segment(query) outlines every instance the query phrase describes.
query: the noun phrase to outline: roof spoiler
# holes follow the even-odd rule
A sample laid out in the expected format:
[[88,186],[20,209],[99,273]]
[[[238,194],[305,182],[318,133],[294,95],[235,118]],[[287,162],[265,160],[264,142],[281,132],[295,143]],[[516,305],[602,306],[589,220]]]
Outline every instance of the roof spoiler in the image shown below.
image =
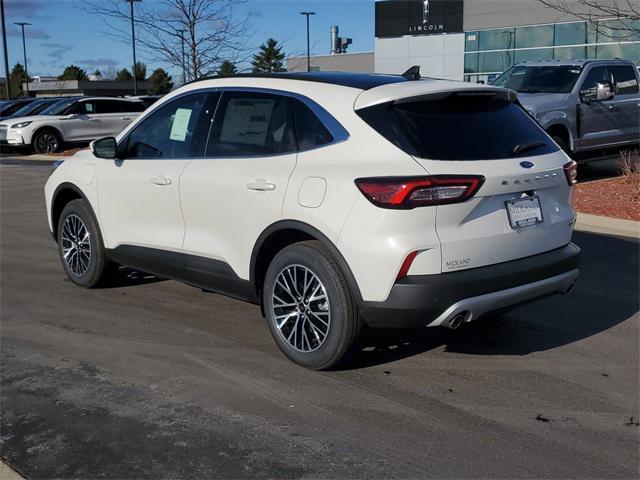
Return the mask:
[[402,75],[402,77],[410,81],[421,80],[420,67],[419,65],[415,65],[406,70]]

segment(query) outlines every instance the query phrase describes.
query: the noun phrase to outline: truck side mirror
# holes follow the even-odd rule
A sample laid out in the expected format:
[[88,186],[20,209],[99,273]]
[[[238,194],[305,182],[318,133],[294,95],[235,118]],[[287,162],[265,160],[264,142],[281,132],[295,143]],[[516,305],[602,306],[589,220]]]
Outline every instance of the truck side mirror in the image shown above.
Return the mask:
[[582,102],[588,104],[594,101],[603,101],[610,100],[614,98],[614,94],[612,86],[609,82],[598,82],[595,87],[583,89],[580,92],[580,97]]

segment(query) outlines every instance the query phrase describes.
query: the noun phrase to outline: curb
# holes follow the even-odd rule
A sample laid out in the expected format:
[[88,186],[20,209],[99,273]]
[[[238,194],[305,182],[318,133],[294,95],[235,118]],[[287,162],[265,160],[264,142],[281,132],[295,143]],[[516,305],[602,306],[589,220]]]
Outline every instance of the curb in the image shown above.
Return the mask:
[[577,213],[577,220],[575,225],[575,229],[581,231],[585,231],[597,233],[622,236],[640,239],[640,221],[627,220],[582,213]]
[[24,480],[24,478],[14,470],[7,464],[4,461],[0,460],[0,479],[7,480]]

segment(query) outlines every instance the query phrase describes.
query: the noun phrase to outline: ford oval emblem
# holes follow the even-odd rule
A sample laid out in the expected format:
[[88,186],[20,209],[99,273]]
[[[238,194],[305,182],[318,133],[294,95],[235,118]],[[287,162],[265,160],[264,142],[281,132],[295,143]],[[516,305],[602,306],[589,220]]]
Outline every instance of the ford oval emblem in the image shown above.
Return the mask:
[[520,162],[520,166],[521,166],[524,168],[529,169],[534,167],[534,165],[532,162],[528,161],[522,161],[524,162]]

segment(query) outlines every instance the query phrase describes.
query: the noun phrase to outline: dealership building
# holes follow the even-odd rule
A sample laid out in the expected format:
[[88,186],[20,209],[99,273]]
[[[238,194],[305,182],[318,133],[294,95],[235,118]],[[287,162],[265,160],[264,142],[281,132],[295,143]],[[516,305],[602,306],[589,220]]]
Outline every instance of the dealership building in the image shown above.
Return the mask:
[[[400,73],[414,65],[419,65],[423,76],[475,82],[484,81],[499,74],[516,63],[531,60],[559,60],[593,58],[618,58],[629,59],[640,65],[640,21],[635,20],[599,17],[592,12],[597,21],[585,21],[575,14],[567,14],[546,6],[537,0],[382,0],[375,3],[375,52],[337,54],[346,57],[358,55],[353,62],[345,60],[338,62],[329,55],[311,58],[312,70],[336,70],[336,66],[345,65],[338,70],[374,71],[380,73]],[[567,0],[573,12],[590,13],[583,8],[584,0]],[[292,71],[306,69],[306,62],[293,58],[287,63]],[[616,0],[601,0],[603,5],[614,4]]]

